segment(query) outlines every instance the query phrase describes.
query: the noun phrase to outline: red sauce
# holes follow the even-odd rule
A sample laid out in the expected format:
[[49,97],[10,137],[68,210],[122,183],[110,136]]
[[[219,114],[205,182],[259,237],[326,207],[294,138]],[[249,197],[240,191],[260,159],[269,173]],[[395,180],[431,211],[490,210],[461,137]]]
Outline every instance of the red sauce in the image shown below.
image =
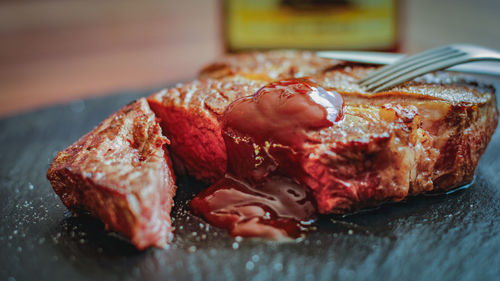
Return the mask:
[[257,236],[277,240],[289,237],[296,238],[305,230],[301,223],[305,223],[312,218],[315,212],[315,207],[311,201],[305,188],[291,179],[277,176],[272,177],[254,185],[226,176],[198,195],[191,201],[191,205],[197,213],[216,226],[228,229],[232,236],[252,237]]
[[226,175],[191,201],[191,207],[194,211],[216,226],[228,229],[231,235],[247,237],[263,237],[275,240],[286,238],[296,238],[301,236],[315,216],[315,206],[308,188],[301,183],[302,170],[301,164],[306,156],[303,150],[304,142],[308,141],[307,131],[319,130],[330,126],[342,118],[342,98],[338,93],[326,91],[308,79],[289,79],[269,84],[257,91],[254,95],[234,101],[227,109],[223,118],[223,134],[228,156],[228,163]]

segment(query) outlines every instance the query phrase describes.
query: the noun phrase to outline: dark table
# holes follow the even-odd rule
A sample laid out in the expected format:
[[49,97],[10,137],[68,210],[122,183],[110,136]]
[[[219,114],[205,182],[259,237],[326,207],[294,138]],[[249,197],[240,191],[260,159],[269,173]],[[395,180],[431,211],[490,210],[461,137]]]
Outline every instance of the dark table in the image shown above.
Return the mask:
[[101,223],[87,216],[72,217],[55,194],[44,176],[55,154],[76,140],[117,109],[134,99],[149,93],[129,92],[57,106],[0,120],[0,208],[1,212],[0,235],[0,280],[148,280],[171,279],[202,280],[336,280],[498,280],[500,272],[500,129],[496,132],[477,170],[475,182],[468,188],[447,195],[419,196],[401,203],[386,205],[378,209],[346,217],[322,217],[318,224],[318,230],[310,234],[304,241],[296,243],[275,243],[249,239],[237,240],[228,236],[224,231],[207,226],[203,220],[192,215],[185,204],[203,185],[188,178],[180,178],[174,211],[175,239],[168,249],[154,249],[138,252],[129,244],[115,235],[106,233]]

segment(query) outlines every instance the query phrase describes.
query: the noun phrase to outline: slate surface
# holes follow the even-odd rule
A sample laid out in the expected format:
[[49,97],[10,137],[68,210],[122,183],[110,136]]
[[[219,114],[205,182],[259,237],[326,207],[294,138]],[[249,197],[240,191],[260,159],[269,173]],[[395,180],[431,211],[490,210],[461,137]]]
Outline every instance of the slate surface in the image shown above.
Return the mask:
[[71,217],[52,190],[45,176],[49,164],[57,152],[72,143],[117,109],[134,99],[149,93],[123,93],[103,98],[75,102],[69,105],[57,106],[0,120],[0,280],[157,280],[161,279],[188,280],[427,280],[498,280],[500,273],[500,132],[498,128],[477,170],[475,183],[470,188],[445,195],[416,197],[401,203],[384,206],[378,209],[344,218],[325,217],[319,221],[318,230],[299,243],[275,243],[245,239],[241,241],[231,238],[223,231],[206,226],[202,220],[191,215],[185,204],[203,185],[188,178],[181,178],[174,212],[175,240],[169,249],[152,249],[139,253],[125,241],[105,232],[100,222],[88,217]]

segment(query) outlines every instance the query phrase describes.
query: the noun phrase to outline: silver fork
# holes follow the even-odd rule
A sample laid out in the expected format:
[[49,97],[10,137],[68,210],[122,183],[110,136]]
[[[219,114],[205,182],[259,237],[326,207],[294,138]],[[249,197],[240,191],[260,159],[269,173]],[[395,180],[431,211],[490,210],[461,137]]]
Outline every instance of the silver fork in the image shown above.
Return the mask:
[[431,72],[444,69],[455,65],[473,61],[487,60],[500,61],[500,52],[490,49],[473,45],[459,44],[453,44],[435,48],[407,57],[405,57],[391,64],[387,65],[358,81],[360,85],[370,91],[376,92],[384,90],[410,80],[421,75]]

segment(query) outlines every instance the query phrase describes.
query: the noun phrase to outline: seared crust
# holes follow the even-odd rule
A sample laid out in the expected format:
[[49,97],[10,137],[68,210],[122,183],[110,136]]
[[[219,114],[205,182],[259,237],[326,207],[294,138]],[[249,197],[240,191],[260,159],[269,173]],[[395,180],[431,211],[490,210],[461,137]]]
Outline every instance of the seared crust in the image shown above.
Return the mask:
[[313,190],[320,213],[343,213],[389,201],[397,201],[409,196],[431,191],[443,191],[459,186],[472,180],[475,168],[496,127],[498,117],[494,88],[467,81],[463,76],[443,72],[427,75],[388,91],[377,93],[367,93],[356,84],[356,80],[375,70],[374,66],[345,63],[318,58],[307,52],[270,52],[245,54],[227,57],[203,70],[199,80],[158,93],[148,98],[153,110],[161,117],[164,130],[168,138],[172,141],[171,152],[181,160],[188,172],[200,179],[210,182],[223,175],[226,161],[225,148],[220,133],[220,119],[227,105],[239,97],[253,94],[256,90],[270,81],[291,77],[309,76],[327,89],[339,92],[345,100],[344,119],[333,126],[318,132],[311,132],[311,140],[306,146],[308,159],[303,166],[306,184]]
[[161,133],[161,128],[145,99],[139,99],[115,113],[69,147],[58,153],[51,165],[47,175],[55,191],[67,207],[76,212],[85,210],[101,220],[109,229],[117,232],[128,238],[139,250],[150,246],[164,246],[170,239],[172,230],[170,213],[176,188],[167,153],[164,147],[169,141]]
[[[364,116],[368,110],[379,109],[393,111],[394,119],[376,126],[383,129],[387,143],[382,145],[375,145],[375,150],[383,155],[372,156],[381,162],[371,161],[364,165],[362,171],[351,172],[340,176],[344,181],[348,179],[350,187],[342,183],[332,184],[338,178],[332,173],[328,173],[331,178],[316,182],[317,201],[321,212],[342,213],[364,207],[377,205],[385,201],[397,201],[409,196],[431,191],[445,191],[472,181],[475,169],[497,125],[498,116],[494,88],[466,80],[464,76],[443,72],[427,75],[388,91],[374,94],[365,92],[353,82],[374,69],[355,66],[317,76],[324,87],[341,92],[348,106],[359,108]],[[351,125],[358,130],[367,130],[357,136],[352,133],[340,143],[340,155],[350,150],[353,144],[358,145],[360,141],[366,144],[378,144],[381,136],[373,133],[373,125],[389,117],[385,112],[383,117],[368,118],[372,126],[361,126],[358,122]],[[337,171],[339,166],[351,166],[364,161],[371,155],[366,152],[365,157],[352,159],[348,157],[341,163],[333,161],[336,157],[323,156],[323,163]],[[322,143],[337,143],[342,137],[335,133],[349,131],[340,123],[328,129],[321,139]],[[321,152],[331,150],[331,148],[318,147],[315,151]],[[346,110],[346,115],[352,114],[353,110]]]

